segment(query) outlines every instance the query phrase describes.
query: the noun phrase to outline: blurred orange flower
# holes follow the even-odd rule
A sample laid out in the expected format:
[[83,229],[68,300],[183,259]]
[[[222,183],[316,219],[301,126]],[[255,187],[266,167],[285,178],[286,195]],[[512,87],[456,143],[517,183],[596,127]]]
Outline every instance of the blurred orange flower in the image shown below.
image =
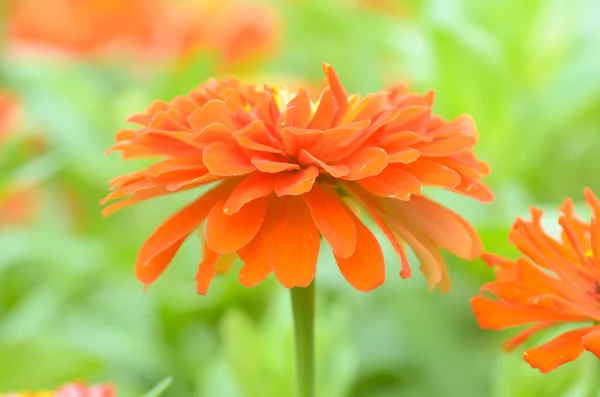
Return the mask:
[[383,283],[385,274],[383,253],[377,239],[358,217],[359,211],[366,210],[394,247],[402,264],[401,275],[406,278],[412,274],[404,252],[403,241],[411,246],[421,261],[423,271],[431,288],[439,284],[444,291],[451,287],[440,249],[444,248],[463,258],[475,258],[480,254],[481,244],[474,229],[458,215],[421,195],[421,186],[439,187],[483,201],[493,200],[492,192],[479,180],[490,171],[471,151],[478,138],[473,120],[467,115],[448,122],[432,113],[433,92],[422,95],[410,93],[404,85],[398,85],[360,99],[358,95],[348,95],[331,66],[324,64],[326,80],[317,100],[312,100],[304,89],[294,93],[280,87],[245,85],[233,80],[211,81],[168,103],[157,101],[145,112],[130,117],[129,121],[141,125],[141,129],[125,129],[118,133],[112,151],[121,151],[124,158],[159,157],[164,159],[147,168],[112,180],[110,193],[101,203],[123,199],[104,208],[105,215],[144,200],[217,182],[211,189],[162,224],[141,247],[136,264],[136,276],[147,285],[155,281],[166,268],[185,239],[205,220],[205,254],[197,275],[197,291],[204,295],[216,272],[215,263],[224,255],[238,255],[244,263],[239,280],[244,286],[255,286],[273,272],[281,284],[288,288],[309,285],[314,277],[322,236],[331,246],[339,269],[348,282],[358,290],[369,291]]
[[17,102],[13,95],[9,93],[0,91],[0,141],[7,132],[12,128],[16,121],[18,113],[18,109]]
[[82,383],[71,383],[64,386],[57,390],[53,391],[30,392],[18,393],[0,394],[0,397],[116,397],[116,392],[112,386],[106,385],[98,385],[89,387]]
[[275,18],[270,8],[260,4],[221,0],[207,3],[174,3],[162,0],[33,0],[27,1],[13,0],[9,21],[9,40],[13,47],[19,48],[38,47],[62,51],[77,55],[105,55],[117,52],[124,54],[132,52],[141,57],[160,58],[188,55],[195,50],[205,48],[219,53],[226,63],[234,63],[265,52],[272,47],[275,37]]
[[36,212],[38,199],[36,189],[31,187],[11,187],[0,190],[0,229],[7,226],[18,225],[31,222]]
[[13,0],[10,7],[8,24],[9,40],[13,44],[20,44],[47,47],[77,54],[90,54],[104,51],[116,46],[128,46],[137,47],[147,45],[152,38],[154,26],[161,14],[161,4],[154,0],[33,0],[29,1]]
[[237,1],[219,1],[217,7],[212,7],[205,11],[205,37],[200,39],[209,48],[217,49],[226,64],[231,64],[249,59],[266,53],[274,48],[277,35],[277,20],[272,9],[263,4]]
[[528,324],[532,326],[505,342],[505,350],[511,350],[525,342],[537,332],[557,324],[587,322],[592,324],[567,332],[540,346],[525,350],[524,360],[545,374],[563,364],[574,360],[587,350],[600,357],[600,326],[595,326],[600,320],[600,307],[598,301],[600,294],[600,203],[591,190],[586,189],[584,193],[586,202],[592,211],[591,221],[585,222],[576,217],[571,199],[567,199],[560,209],[562,214],[558,220],[563,232],[558,240],[548,235],[541,226],[542,211],[531,208],[532,221],[517,219],[510,234],[510,240],[525,256],[513,261],[491,254],[484,254],[485,261],[490,265],[497,265],[496,280],[483,286],[482,292],[488,292],[496,296],[497,300],[479,296],[472,299],[472,305],[479,324],[482,328],[499,330]]

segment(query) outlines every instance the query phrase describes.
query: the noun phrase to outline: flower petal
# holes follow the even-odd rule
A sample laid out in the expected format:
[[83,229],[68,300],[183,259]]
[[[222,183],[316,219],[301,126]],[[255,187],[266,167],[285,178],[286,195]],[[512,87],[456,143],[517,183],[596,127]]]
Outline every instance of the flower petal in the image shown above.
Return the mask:
[[146,266],[155,257],[172,246],[178,243],[203,221],[206,217],[214,204],[226,197],[233,187],[229,184],[225,183],[213,189],[174,215],[165,222],[145,241],[140,250],[137,257],[136,266]]
[[408,164],[413,162],[417,160],[420,156],[420,152],[413,148],[406,148],[396,151],[387,151],[388,163],[399,163]]
[[197,293],[201,295],[206,295],[209,286],[211,282],[216,274],[216,268],[215,266],[221,255],[214,251],[210,249],[205,242],[204,249],[204,257],[200,263],[198,269],[198,271],[195,278],[197,283]]
[[594,329],[583,337],[583,346],[585,350],[589,351],[595,355],[596,357],[600,358],[600,327],[595,327]]
[[230,128],[234,127],[233,122],[232,114],[226,106],[225,101],[214,99],[209,101],[202,107],[191,113],[188,117],[188,121],[193,131],[197,133],[201,132],[207,126],[214,123],[219,123]]
[[272,272],[271,261],[271,248],[273,244],[274,235],[277,231],[276,227],[279,221],[281,210],[281,200],[275,199],[269,201],[267,213],[260,230],[250,243],[237,251],[238,255],[245,264],[239,271],[239,282],[248,287],[254,287],[266,278]]
[[355,250],[351,256],[344,258],[335,255],[335,259],[342,274],[347,281],[356,289],[363,292],[369,292],[383,283],[385,279],[385,265],[383,253],[378,241],[368,228],[350,211],[350,215],[354,223],[358,242]]
[[329,165],[322,161],[317,158],[304,149],[301,149],[299,153],[298,159],[302,165],[309,165],[316,166],[321,168],[327,172],[335,178],[339,178],[343,176],[347,176],[349,173],[349,168],[345,165]]
[[188,137],[188,141],[193,142],[197,144],[208,144],[217,141],[229,141],[233,139],[233,131],[228,127],[222,124],[218,123],[209,124],[198,132],[193,134]]
[[387,167],[388,163],[387,154],[383,149],[375,147],[365,147],[340,162],[348,167],[350,172],[347,176],[341,178],[343,179],[354,181],[378,175]]
[[397,218],[402,218],[409,229],[420,229],[438,245],[446,249],[452,253],[462,258],[472,260],[478,257],[482,251],[482,245],[478,235],[471,225],[457,214],[443,206],[423,196],[414,196],[408,203],[400,202],[389,203],[389,211],[395,214]]
[[273,192],[277,181],[279,180],[279,175],[258,173],[251,175],[238,183],[230,194],[224,206],[224,213],[227,215],[231,215],[237,213],[244,205],[253,200],[267,196]]
[[546,373],[564,364],[574,360],[580,356],[584,351],[582,339],[592,328],[583,328],[564,333],[551,341],[535,348],[526,350],[523,355],[524,360],[529,363],[531,367],[539,369],[541,373]]
[[317,109],[310,122],[307,127],[311,129],[324,130],[330,128],[337,113],[339,107],[334,100],[331,88],[327,87],[323,91],[320,98]]
[[270,137],[263,122],[259,120],[254,120],[244,128],[242,130],[238,131],[236,135],[238,143],[245,148],[257,151],[275,153],[283,153],[283,151],[277,148],[281,145]]
[[392,164],[382,171],[379,175],[363,179],[357,182],[368,191],[378,196],[396,198],[402,200],[409,200],[411,195],[418,194],[421,186],[419,181],[416,177],[402,169],[403,165]]
[[225,200],[216,203],[210,211],[207,218],[205,238],[209,248],[221,254],[225,254],[238,250],[251,241],[258,232],[263,222],[267,207],[267,197],[263,197],[252,201],[244,206],[237,212],[230,215],[225,214],[224,210]]
[[310,192],[305,193],[302,197],[307,204],[315,224],[319,231],[331,246],[335,254],[342,258],[349,258],[354,252],[357,245],[357,233],[355,223],[350,215],[350,211],[337,195],[331,191],[327,191],[317,184],[313,188]]
[[308,286],[313,280],[316,269],[320,245],[320,236],[307,207],[299,197],[286,196],[281,198],[281,210],[278,221],[274,228],[271,243],[271,266],[279,282],[287,288]]
[[513,350],[518,346],[528,341],[531,336],[540,331],[556,324],[556,322],[544,322],[531,327],[519,333],[505,342],[504,341],[503,347],[504,351],[509,352]]
[[453,170],[445,166],[434,161],[428,160],[421,157],[417,162],[404,165],[404,169],[409,173],[413,175],[424,185],[438,187],[453,188],[461,183],[461,178],[459,174]]
[[291,163],[287,162],[276,155],[270,154],[256,154],[251,157],[251,162],[259,171],[269,173],[277,173],[288,170],[299,170],[300,168],[299,164]]
[[280,175],[280,179],[276,183],[275,190],[276,196],[297,195],[301,195],[311,190],[319,174],[318,168],[312,166],[297,172],[291,171]]
[[586,319],[583,317],[577,316],[566,313],[537,308],[531,308],[523,306],[490,299],[478,296],[471,300],[472,307],[480,327],[486,329],[493,329],[500,330],[520,325],[524,325],[542,321],[563,321],[567,322],[572,321],[581,321]]
[[173,158],[161,161],[150,166],[146,169],[145,174],[150,177],[157,177],[164,173],[173,171],[190,170],[206,170],[201,157],[194,158],[193,156],[189,158]]
[[138,261],[135,266],[135,274],[136,278],[147,286],[157,280],[170,263],[187,236],[185,235],[164,250],[153,256],[149,260],[143,264]]
[[243,150],[234,144],[220,141],[216,141],[206,146],[203,153],[203,161],[211,174],[221,176],[237,176],[247,174],[256,170],[256,168],[251,162],[249,158]]

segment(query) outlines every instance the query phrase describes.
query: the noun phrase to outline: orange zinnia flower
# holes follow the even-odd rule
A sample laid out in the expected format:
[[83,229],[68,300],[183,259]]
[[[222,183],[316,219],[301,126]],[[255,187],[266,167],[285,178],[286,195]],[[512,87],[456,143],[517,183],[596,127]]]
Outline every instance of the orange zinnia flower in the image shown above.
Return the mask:
[[89,387],[81,383],[72,383],[66,385],[55,391],[26,392],[22,393],[18,393],[0,394],[0,397],[116,397],[116,392],[112,386],[106,385],[98,385]]
[[362,98],[346,93],[332,67],[324,63],[326,81],[317,99],[312,101],[305,89],[294,93],[279,87],[245,85],[233,80],[211,81],[168,103],[157,101],[144,113],[134,115],[128,120],[142,126],[140,130],[126,129],[119,132],[112,150],[121,151],[124,158],[156,156],[164,159],[143,170],[114,179],[111,183],[112,191],[102,202],[124,198],[104,209],[104,215],[150,198],[218,182],[214,187],[162,224],[141,247],[136,264],[137,278],[147,285],[155,281],[165,269],[187,236],[205,220],[205,255],[197,273],[198,293],[204,294],[215,273],[215,263],[224,255],[237,254],[244,263],[238,281],[247,286],[255,286],[273,271],[280,283],[289,288],[309,286],[314,276],[322,236],[330,244],[341,273],[357,290],[370,291],[384,282],[384,259],[379,243],[371,232],[358,218],[359,209],[365,209],[394,247],[402,264],[401,276],[409,278],[411,271],[404,253],[403,242],[411,246],[421,261],[423,271],[431,288],[439,284],[444,291],[450,286],[444,261],[439,249],[444,248],[463,258],[474,258],[480,254],[481,246],[477,234],[468,223],[456,214],[420,194],[422,185],[439,187],[483,201],[492,200],[491,191],[479,181],[489,170],[471,151],[478,138],[473,120],[466,115],[449,122],[431,113],[433,92],[422,95],[410,93],[402,84]]
[[576,217],[571,199],[565,199],[558,222],[563,230],[558,240],[548,235],[541,226],[542,211],[531,208],[532,221],[517,219],[510,234],[510,241],[526,256],[513,261],[491,254],[484,254],[485,261],[490,265],[497,265],[497,280],[482,286],[482,292],[489,292],[496,296],[497,300],[479,296],[472,300],[473,309],[482,328],[499,330],[529,324],[534,325],[506,342],[505,349],[510,350],[525,342],[533,334],[543,329],[563,323],[589,322],[593,324],[563,334],[542,345],[525,351],[524,358],[531,366],[545,373],[577,358],[585,349],[600,357],[600,326],[595,326],[600,320],[600,216],[600,202],[590,189],[584,191],[585,199],[593,214],[588,224]]

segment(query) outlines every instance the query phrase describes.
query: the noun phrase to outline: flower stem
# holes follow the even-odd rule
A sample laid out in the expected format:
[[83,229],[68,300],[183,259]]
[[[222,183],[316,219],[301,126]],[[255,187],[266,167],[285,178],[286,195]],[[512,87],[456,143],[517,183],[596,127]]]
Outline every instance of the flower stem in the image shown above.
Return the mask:
[[297,397],[315,397],[314,333],[315,283],[314,280],[307,288],[300,288],[298,287],[290,289],[294,321],[296,360],[296,383]]

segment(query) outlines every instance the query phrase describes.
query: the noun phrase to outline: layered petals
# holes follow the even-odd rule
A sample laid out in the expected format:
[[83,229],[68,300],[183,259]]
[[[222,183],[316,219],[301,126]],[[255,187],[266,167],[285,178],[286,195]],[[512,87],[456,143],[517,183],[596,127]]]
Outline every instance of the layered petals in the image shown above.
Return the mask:
[[418,95],[401,84],[364,97],[348,94],[331,66],[324,63],[325,81],[314,101],[305,89],[294,93],[284,87],[256,86],[232,80],[211,80],[171,102],[155,101],[148,109],[128,119],[140,128],[119,131],[112,151],[120,151],[125,158],[155,156],[160,160],[144,169],[112,180],[110,193],[102,203],[117,200],[104,209],[105,215],[147,199],[211,184],[209,191],[161,225],[143,245],[138,256],[136,275],[145,283],[153,282],[166,267],[185,238],[199,227],[206,241],[205,254],[197,272],[198,292],[204,294],[214,276],[219,273],[220,258],[238,256],[244,264],[240,270],[239,282],[249,287],[255,286],[272,273],[287,288],[308,286],[314,277],[322,240],[330,246],[341,273],[352,286],[361,291],[370,291],[383,283],[385,276],[384,258],[379,243],[359,215],[365,211],[391,243],[401,264],[400,276],[407,278],[412,274],[406,251],[412,248],[421,263],[421,269],[431,289],[449,290],[450,283],[442,249],[466,259],[473,259],[481,253],[481,244],[473,228],[457,214],[422,196],[422,186],[438,187],[478,199],[490,199],[481,180],[490,170],[471,153],[477,137],[474,121],[465,115],[449,122],[432,114],[433,94]]
[[[567,199],[560,209],[562,213],[558,220],[563,232],[558,239],[547,234],[542,227],[542,211],[531,208],[532,221],[517,219],[510,234],[510,239],[524,256],[513,261],[491,254],[486,254],[482,257],[491,266],[497,266],[497,280],[482,286],[482,295],[490,294],[494,296],[478,296],[472,299],[473,310],[481,328],[504,329],[524,325],[531,325],[505,344],[505,348],[512,349],[528,340],[532,335],[557,324],[570,323],[598,323],[600,319],[600,274],[596,265],[597,258],[592,247],[599,232],[600,209],[596,196],[587,188],[584,194],[592,213],[590,221],[586,223],[577,217],[571,200]],[[543,345],[525,350],[524,358],[531,366],[545,373],[577,358],[585,349],[600,356],[600,332],[597,327],[584,327],[564,333]]]

